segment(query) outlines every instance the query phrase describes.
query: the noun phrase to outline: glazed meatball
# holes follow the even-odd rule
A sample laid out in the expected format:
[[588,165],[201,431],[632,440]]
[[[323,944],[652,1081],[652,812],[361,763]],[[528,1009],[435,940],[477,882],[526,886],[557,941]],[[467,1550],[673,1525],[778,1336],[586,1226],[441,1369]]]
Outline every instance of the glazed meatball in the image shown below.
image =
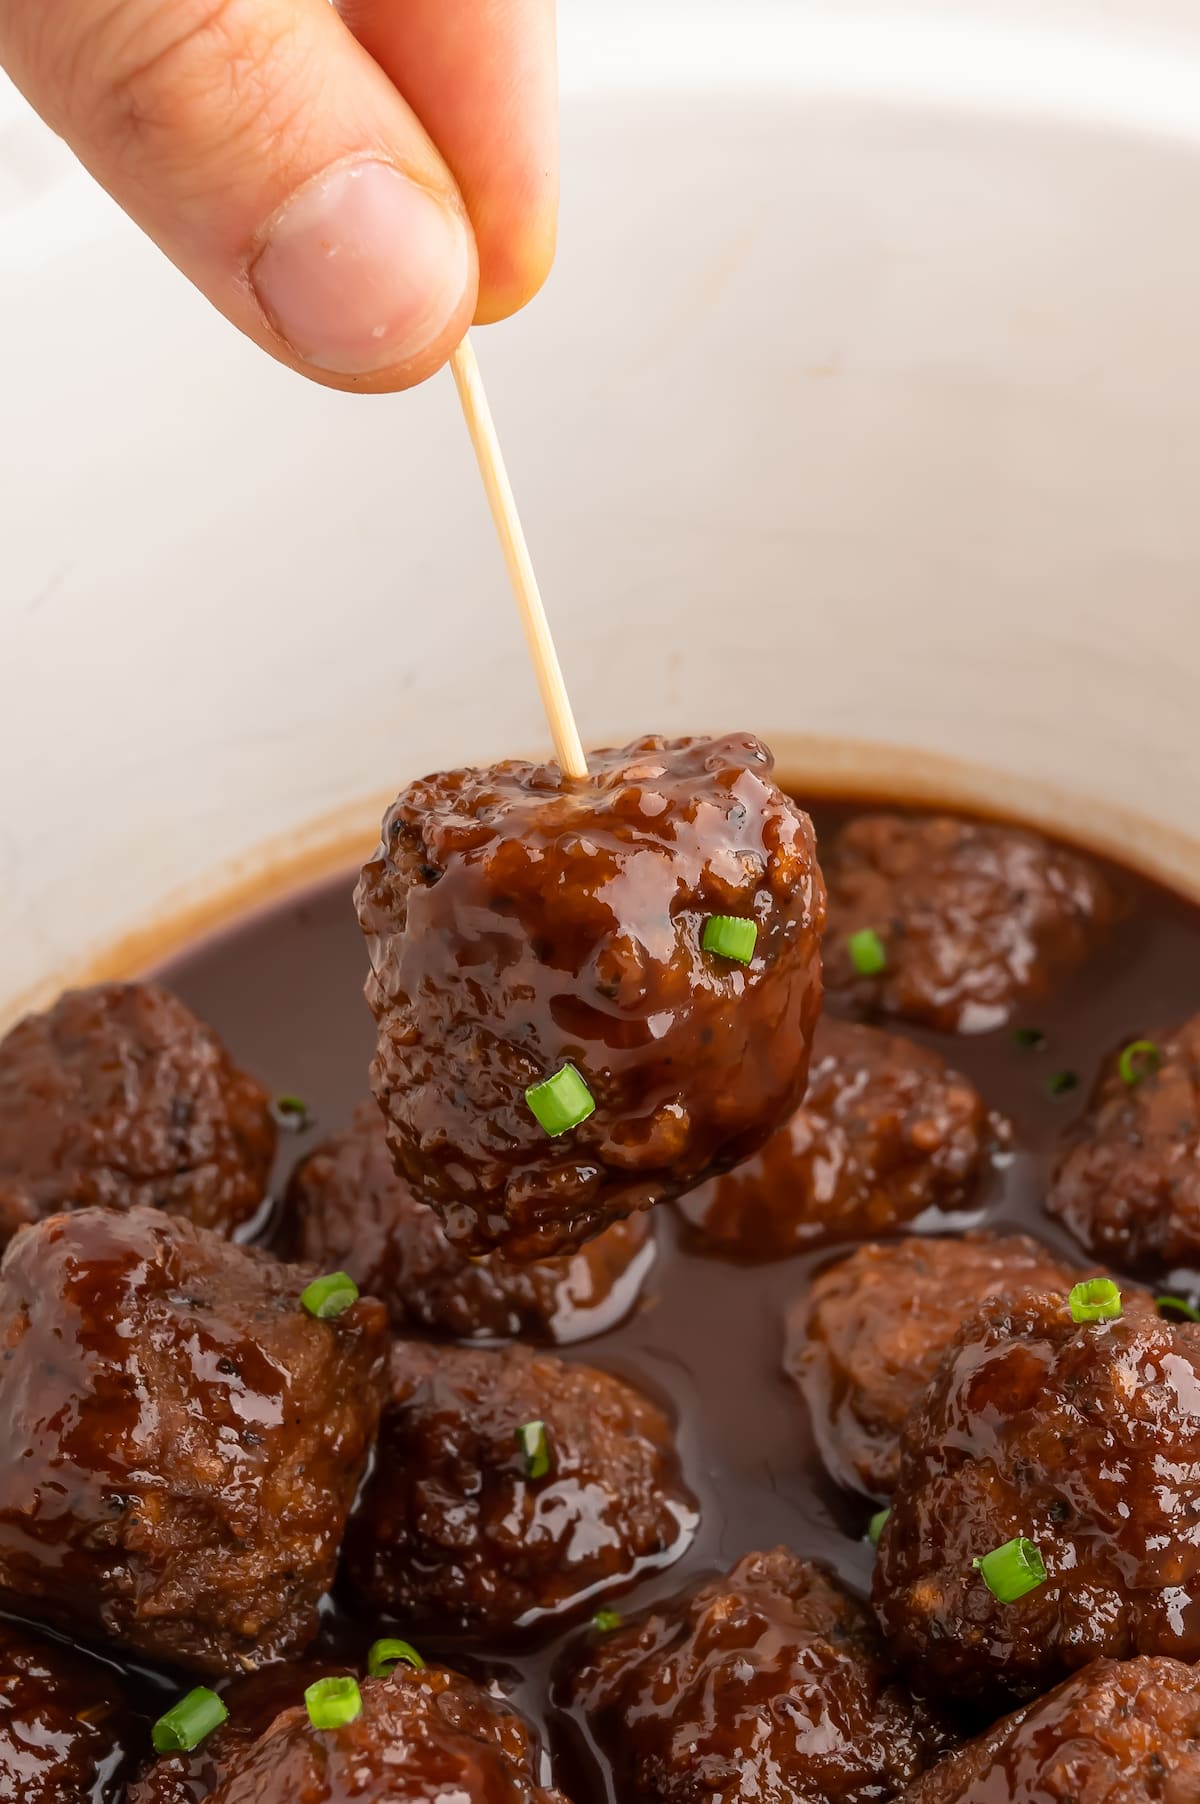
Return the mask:
[[[903,1435],[898,1483],[877,1553],[873,1595],[878,1616],[904,1669],[933,1691],[994,1704],[1035,1694],[1095,1658],[1163,1654],[1191,1662],[1200,1659],[1200,1325],[1162,1322],[1147,1299],[1127,1293],[1121,1319],[1077,1324],[1063,1296],[1029,1295],[994,1299],[963,1325]],[[977,1563],[1021,1538],[1034,1544],[1047,1576],[1034,1586],[1010,1554],[981,1568]]]
[[700,1244],[745,1258],[775,1258],[831,1242],[888,1231],[931,1208],[954,1209],[966,1200],[984,1162],[989,1142],[989,1126],[982,1101],[971,1083],[928,1049],[871,1027],[824,1019],[816,1032],[809,1086],[803,1104],[763,1148],[735,1170],[706,1182],[678,1205]]
[[594,1735],[614,1765],[617,1795],[627,1804],[739,1804],[751,1798],[766,1804],[841,1804],[890,1799],[935,1757],[947,1738],[934,1713],[898,1682],[868,1613],[819,1567],[782,1550],[751,1555],[689,1596],[599,1639],[571,1685],[571,1702],[587,1715]]
[[123,1777],[131,1728],[126,1704],[111,1668],[9,1622],[0,1622],[0,1798],[26,1804],[107,1804],[123,1795]]
[[125,1804],[197,1804],[207,1799],[240,1759],[283,1711],[295,1708],[308,1686],[323,1677],[352,1674],[350,1666],[307,1660],[303,1665],[283,1663],[265,1667],[219,1686],[229,1716],[191,1753],[166,1754],[153,1757],[127,1793]]
[[1200,1261],[1200,1018],[1198,1014],[1178,1028],[1141,1044],[1154,1049],[1147,1059],[1129,1048],[1114,1053],[1099,1077],[1086,1119],[1058,1168],[1046,1205],[1094,1254],[1130,1271],[1155,1272]]
[[357,1109],[350,1129],[314,1150],[294,1171],[287,1191],[284,1231],[288,1254],[326,1269],[347,1271],[364,1291],[385,1300],[396,1331],[423,1329],[465,1339],[501,1340],[522,1337],[562,1344],[596,1334],[618,1322],[633,1305],[654,1255],[650,1221],[643,1213],[614,1224],[574,1253],[523,1265],[496,1256],[474,1261],[447,1240],[436,1212],[416,1198],[408,1181],[394,1169],[381,1113],[372,1101]]
[[1031,1289],[1067,1292],[1085,1273],[1071,1270],[1025,1235],[999,1239],[981,1232],[958,1239],[909,1238],[889,1244],[865,1246],[816,1277],[807,1295],[789,1313],[785,1367],[808,1401],[817,1442],[829,1471],[839,1483],[887,1499],[896,1486],[901,1433],[961,1323],[987,1298]]
[[668,1565],[686,1549],[697,1523],[693,1501],[681,1480],[670,1424],[660,1410],[631,1386],[605,1373],[520,1347],[489,1350],[397,1343],[392,1359],[392,1394],[384,1416],[375,1468],[347,1542],[346,1571],[369,1603],[414,1626],[499,1632],[565,1613],[598,1594],[621,1588],[649,1570]]
[[254,1079],[238,1069],[217,1037],[174,996],[152,984],[108,984],[65,993],[47,1012],[26,1016],[0,1043],[0,1245],[22,1225],[60,1211],[98,1205],[119,1209],[150,1204],[227,1235],[253,1215],[263,1202],[277,1139],[266,1093]]
[[[772,755],[751,735],[715,739],[649,739],[591,756],[587,781],[566,781],[556,766],[513,762],[432,776],[405,789],[385,818],[382,846],[362,874],[356,900],[373,967],[366,991],[378,1025],[372,1087],[388,1121],[392,1154],[420,1196],[440,1210],[449,1237],[467,1250],[536,1259],[580,1243],[613,1221],[683,1191],[754,1152],[801,1098],[821,995],[820,950],[825,901],[810,820],[771,780]],[[712,917],[735,917],[757,928],[749,964],[703,946]],[[566,1127],[544,1126],[526,1092],[547,1114],[543,1082],[569,1090]]]
[[362,1683],[362,1712],[353,1722],[332,1730],[315,1730],[303,1705],[282,1713],[247,1753],[236,1759],[232,1771],[212,1796],[212,1804],[363,1804],[567,1804],[563,1797],[539,1784],[540,1750],[532,1730],[510,1706],[466,1679],[440,1668],[398,1668],[391,1677]]
[[1100,1660],[1049,1694],[999,1722],[986,1734],[945,1759],[904,1794],[904,1804],[1079,1804],[1150,1804],[1151,1799],[1180,1804],[1200,1797],[1200,1679],[1194,1669],[1173,1660],[1144,1658],[1123,1662]]
[[[1081,964],[1115,914],[1114,896],[1105,875],[1089,861],[1026,830],[955,818],[883,814],[859,816],[839,830],[823,863],[829,887],[829,931],[824,955],[827,989],[859,1007],[950,1031],[975,1033],[1001,1026],[1020,1002],[1049,992],[1056,977]],[[854,958],[857,934],[877,935],[885,961],[880,971],[864,973]]]
[[100,1631],[129,1649],[203,1671],[222,1672],[299,1651],[316,1634],[318,1602],[332,1578],[343,1526],[371,1447],[382,1398],[387,1339],[383,1305],[363,1299],[335,1320],[316,1320],[299,1303],[308,1275],[156,1210],[89,1210],[57,1216],[22,1231],[8,1246],[0,1276],[0,1587],[30,1612],[89,1634]]

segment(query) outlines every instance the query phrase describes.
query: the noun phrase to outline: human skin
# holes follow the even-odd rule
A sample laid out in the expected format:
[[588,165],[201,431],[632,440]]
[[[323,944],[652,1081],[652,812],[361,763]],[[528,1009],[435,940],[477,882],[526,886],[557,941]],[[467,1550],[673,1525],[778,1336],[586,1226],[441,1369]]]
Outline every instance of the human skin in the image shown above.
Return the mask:
[[114,198],[232,323],[281,362],[330,387],[378,392],[407,388],[439,368],[471,324],[505,318],[540,288],[554,255],[558,178],[554,0],[337,0],[160,0],[0,0],[0,64]]

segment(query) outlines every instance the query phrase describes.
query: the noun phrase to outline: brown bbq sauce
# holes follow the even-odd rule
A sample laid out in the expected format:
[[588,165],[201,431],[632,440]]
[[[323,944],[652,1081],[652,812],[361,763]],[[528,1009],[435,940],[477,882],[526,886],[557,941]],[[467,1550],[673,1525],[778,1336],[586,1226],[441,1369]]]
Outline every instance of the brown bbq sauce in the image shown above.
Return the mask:
[[[602,1600],[627,1619],[644,1607],[678,1597],[752,1552],[784,1545],[802,1559],[820,1561],[859,1598],[868,1593],[873,1555],[864,1533],[874,1505],[827,1478],[802,1404],[782,1368],[786,1315],[805,1294],[809,1277],[854,1247],[853,1240],[758,1264],[684,1244],[676,1211],[659,1207],[651,1217],[658,1250],[638,1308],[607,1333],[558,1349],[559,1356],[615,1373],[673,1411],[683,1471],[700,1504],[699,1530],[683,1558],[622,1596]],[[1057,1156],[1113,1049],[1200,1010],[1200,910],[1137,875],[1102,866],[1122,904],[1091,955],[991,1033],[957,1034],[873,1014],[854,991],[828,1000],[828,1013],[874,1022],[936,1053],[975,1086],[989,1109],[1012,1124],[1011,1143],[994,1147],[971,1195],[951,1214],[931,1210],[896,1231],[954,1233],[973,1228],[1030,1233],[1071,1264],[1087,1256],[1042,1206]],[[259,1075],[274,1094],[303,1097],[311,1124],[281,1135],[272,1188],[281,1196],[289,1170],[324,1137],[345,1128],[365,1094],[375,1034],[361,994],[367,959],[351,901],[355,874],[347,872],[200,944],[153,973],[221,1034],[240,1064]],[[533,1643],[423,1634],[366,1611],[346,1594],[327,1599],[321,1639],[306,1660],[361,1665],[371,1641],[388,1633],[417,1640],[423,1654],[481,1679],[496,1679],[545,1736],[554,1754],[554,1781],[575,1804],[615,1804],[615,1785],[582,1717],[556,1712],[549,1702],[553,1674],[584,1654],[594,1630],[575,1621],[560,1634]],[[134,1702],[147,1723],[195,1680],[143,1664],[125,1673]],[[812,809],[820,847],[868,807],[827,804]],[[1187,1272],[1151,1274],[1155,1289],[1195,1294]],[[296,1700],[308,1678],[297,1669]]]

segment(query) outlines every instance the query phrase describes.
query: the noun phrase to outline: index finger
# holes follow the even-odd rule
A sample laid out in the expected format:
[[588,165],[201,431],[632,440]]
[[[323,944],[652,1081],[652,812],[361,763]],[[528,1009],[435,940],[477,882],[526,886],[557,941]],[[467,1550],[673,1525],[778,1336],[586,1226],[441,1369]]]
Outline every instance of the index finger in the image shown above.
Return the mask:
[[457,180],[473,226],[479,256],[478,322],[503,318],[523,305],[542,285],[553,261],[557,224],[558,184],[557,80],[554,0],[335,0],[346,23],[403,94]]

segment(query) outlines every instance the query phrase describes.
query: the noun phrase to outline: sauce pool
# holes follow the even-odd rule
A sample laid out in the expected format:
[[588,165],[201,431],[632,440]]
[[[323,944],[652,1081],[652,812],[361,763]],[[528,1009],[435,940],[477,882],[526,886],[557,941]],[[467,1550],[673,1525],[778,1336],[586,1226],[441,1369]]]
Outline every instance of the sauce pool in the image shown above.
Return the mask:
[[[660,1206],[653,1214],[658,1253],[633,1316],[605,1334],[559,1349],[563,1359],[582,1360],[628,1378],[671,1408],[684,1472],[701,1508],[700,1530],[684,1559],[608,1605],[626,1614],[730,1566],[741,1554],[782,1544],[826,1563],[860,1596],[867,1591],[873,1552],[865,1536],[874,1505],[838,1490],[824,1474],[800,1395],[782,1373],[785,1313],[803,1292],[810,1273],[839,1256],[836,1246],[763,1265],[706,1256],[683,1245],[675,1211]],[[915,1230],[949,1232],[975,1226],[1029,1232],[1051,1248],[1079,1256],[1069,1237],[1041,1205],[1058,1140],[1084,1107],[1100,1062],[1113,1047],[1200,1010],[1200,910],[1140,877],[1119,874],[1135,904],[1095,957],[1057,985],[1053,997],[993,1033],[976,1037],[941,1034],[896,1022],[889,1027],[937,1051],[976,1085],[987,1105],[1013,1122],[1013,1145],[993,1157],[968,1214],[923,1216]],[[366,1093],[375,1032],[362,992],[367,960],[351,901],[355,873],[345,873],[252,916],[152,972],[222,1036],[236,1060],[277,1094],[303,1097],[311,1117],[300,1131],[282,1131],[273,1189],[279,1195],[291,1166],[325,1136],[343,1128]],[[589,1632],[586,1625],[535,1647],[421,1639],[421,1652],[481,1677],[496,1676],[547,1738],[557,1783],[576,1804],[616,1804],[612,1782],[581,1725],[555,1712],[549,1701],[551,1674],[572,1640]],[[360,1660],[376,1636],[409,1630],[337,1598],[329,1600],[320,1652]],[[139,1667],[131,1676],[150,1716],[188,1682]],[[831,804],[812,808],[821,841],[856,809]],[[1167,1288],[1187,1294],[1195,1288],[1189,1274],[1173,1274]],[[1021,1027],[1041,1030],[1036,1046],[1018,1038]],[[1078,1079],[1070,1089],[1055,1086],[1062,1072]],[[269,1242],[270,1220],[256,1224]]]

